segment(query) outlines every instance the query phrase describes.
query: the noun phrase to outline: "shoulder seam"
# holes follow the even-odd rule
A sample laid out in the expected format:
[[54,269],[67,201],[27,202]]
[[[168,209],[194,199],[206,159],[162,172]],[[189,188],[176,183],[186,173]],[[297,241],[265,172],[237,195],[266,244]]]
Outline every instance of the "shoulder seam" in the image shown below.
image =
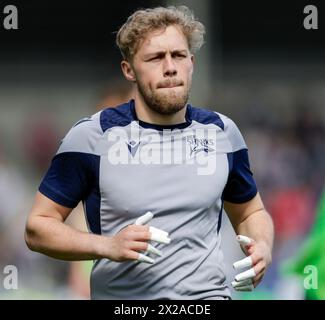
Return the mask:
[[220,128],[224,131],[224,123],[218,113],[214,111],[206,109],[196,107],[192,107],[192,120],[199,122],[197,123],[206,124],[213,124]]

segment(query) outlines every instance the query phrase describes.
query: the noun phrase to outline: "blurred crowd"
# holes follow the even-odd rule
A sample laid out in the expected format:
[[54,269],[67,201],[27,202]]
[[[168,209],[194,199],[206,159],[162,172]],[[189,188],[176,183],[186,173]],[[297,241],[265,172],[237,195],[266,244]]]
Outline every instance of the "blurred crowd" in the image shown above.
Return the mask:
[[[307,237],[314,223],[316,208],[325,182],[325,163],[323,159],[325,152],[325,126],[321,116],[307,106],[290,106],[295,111],[289,121],[285,123],[276,120],[280,115],[273,114],[270,118],[267,112],[258,117],[246,118],[242,125],[240,116],[232,117],[242,131],[249,149],[251,166],[261,194],[267,209],[273,217],[276,234],[273,263],[264,281],[256,292],[239,295],[234,292],[234,298],[261,298],[265,297],[273,299],[284,298],[303,298],[301,291],[291,282],[285,282],[280,270],[283,262],[294,255]],[[18,290],[7,290],[0,285],[0,299],[13,299],[17,298],[28,299],[89,299],[89,275],[92,262],[71,263],[55,260],[28,250],[23,239],[24,225],[40,180],[56,151],[60,140],[68,129],[62,130],[54,118],[49,117],[44,112],[24,120],[25,134],[21,139],[21,145],[15,147],[22,149],[24,157],[20,162],[13,161],[6,149],[12,149],[3,138],[5,134],[0,135],[0,279],[5,276],[2,271],[6,265],[15,265],[18,269]],[[130,87],[123,83],[116,82],[104,86],[97,97],[97,104],[89,107],[89,115],[107,106],[114,106],[129,99],[132,95]],[[86,229],[82,206],[78,206],[74,211],[68,223],[82,230]],[[225,252],[226,265],[238,254],[238,249],[234,245]],[[231,233],[229,223],[225,222],[223,229],[224,241],[228,241]],[[294,288],[289,292],[282,291],[284,282],[288,288]],[[88,115],[80,114],[80,119]],[[75,119],[71,121],[71,125],[79,119]]]
[[323,160],[325,152],[325,127],[320,116],[305,109],[299,110],[290,123],[285,126],[267,123],[253,124],[246,128],[246,140],[250,151],[251,165],[266,207],[272,216],[275,228],[275,241],[272,265],[260,289],[266,288],[265,291],[269,293],[268,297],[277,299],[304,298],[303,279],[286,279],[288,274],[284,276],[281,270],[286,261],[295,256],[299,251],[308,237],[314,223],[319,200],[325,186],[325,164]]

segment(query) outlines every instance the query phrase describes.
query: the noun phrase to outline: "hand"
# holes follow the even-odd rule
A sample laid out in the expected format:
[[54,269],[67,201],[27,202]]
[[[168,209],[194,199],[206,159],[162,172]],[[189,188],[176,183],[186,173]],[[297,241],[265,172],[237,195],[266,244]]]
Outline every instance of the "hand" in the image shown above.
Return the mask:
[[241,246],[247,257],[234,263],[233,266],[236,269],[241,269],[247,267],[253,267],[237,275],[232,283],[235,290],[240,291],[252,291],[261,281],[266,271],[266,269],[271,262],[271,251],[268,245],[263,241],[255,241],[247,236],[238,235],[237,239]]
[[[162,230],[156,228],[142,225],[152,220],[153,216],[149,211],[148,213],[142,216],[135,221],[135,224],[127,226],[118,232],[111,240],[111,247],[113,250],[112,260],[119,262],[130,260],[135,260],[152,264],[155,263],[153,259],[145,255],[145,253],[151,253],[162,257],[162,252],[147,242],[151,240],[160,243],[168,244],[171,240],[168,236],[169,234]],[[140,253],[139,251],[144,251],[144,253]]]

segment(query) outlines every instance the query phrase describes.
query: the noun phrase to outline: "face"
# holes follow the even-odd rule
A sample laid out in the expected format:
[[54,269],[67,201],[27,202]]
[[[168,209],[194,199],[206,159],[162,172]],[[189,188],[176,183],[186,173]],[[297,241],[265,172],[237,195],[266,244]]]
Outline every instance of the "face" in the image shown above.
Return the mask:
[[168,115],[174,114],[186,106],[188,100],[192,77],[193,69],[193,55],[190,54],[186,37],[178,27],[174,26],[170,26],[163,30],[159,30],[149,34],[140,45],[133,59],[132,66],[130,64],[130,75],[137,84],[138,92],[142,97],[147,106],[159,114]]

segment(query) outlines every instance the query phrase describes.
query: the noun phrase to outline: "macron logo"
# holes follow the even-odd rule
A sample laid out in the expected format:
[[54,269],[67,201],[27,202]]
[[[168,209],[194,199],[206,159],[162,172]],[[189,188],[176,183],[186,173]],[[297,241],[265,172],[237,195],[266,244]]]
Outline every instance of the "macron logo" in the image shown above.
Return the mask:
[[141,142],[139,142],[141,141],[137,142],[133,140],[128,143],[126,143],[129,151],[132,156],[133,157],[134,157],[136,153]]

